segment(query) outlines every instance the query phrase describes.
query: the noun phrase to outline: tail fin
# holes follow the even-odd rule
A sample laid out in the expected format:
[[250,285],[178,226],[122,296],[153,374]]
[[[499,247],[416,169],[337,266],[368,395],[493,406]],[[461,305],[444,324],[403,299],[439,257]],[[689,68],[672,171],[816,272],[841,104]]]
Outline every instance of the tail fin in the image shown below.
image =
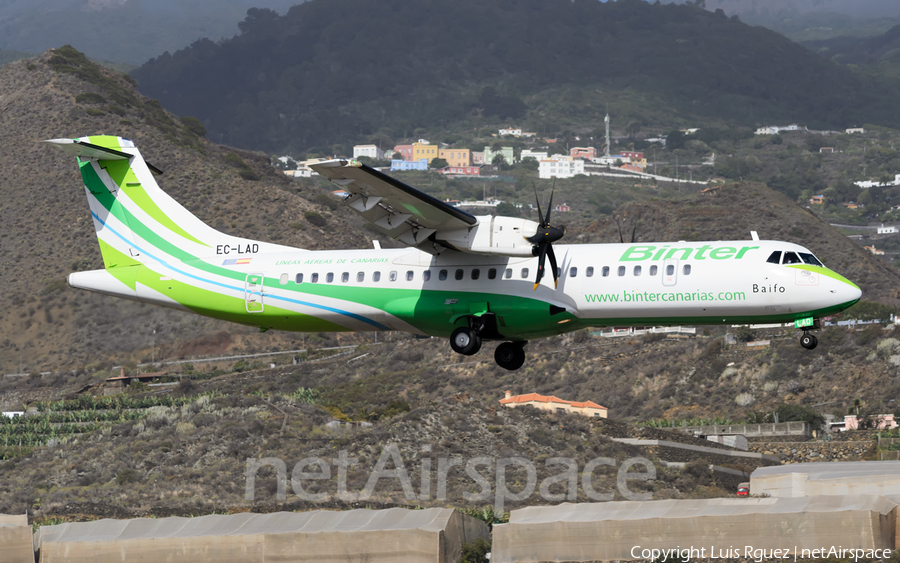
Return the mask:
[[156,169],[145,162],[132,141],[114,136],[93,136],[74,139],[56,139],[44,141],[77,158],[106,269],[156,262],[186,261],[223,254],[227,258],[240,254],[282,250],[286,247],[226,235],[208,226],[159,188],[151,171]]

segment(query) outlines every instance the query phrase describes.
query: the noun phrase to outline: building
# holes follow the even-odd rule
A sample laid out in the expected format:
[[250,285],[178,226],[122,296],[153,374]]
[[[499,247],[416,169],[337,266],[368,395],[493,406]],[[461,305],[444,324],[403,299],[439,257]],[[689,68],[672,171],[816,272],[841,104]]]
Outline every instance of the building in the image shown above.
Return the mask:
[[847,202],[842,204],[842,205],[848,209],[856,210],[859,206],[856,203],[852,202]]
[[584,174],[584,160],[568,157],[561,155],[555,155],[552,158],[541,160],[539,164],[539,178],[545,179],[556,178],[570,178],[580,174]]
[[507,128],[499,130],[499,136],[513,136],[518,137],[522,136],[522,128]]
[[812,204],[816,205],[820,205],[824,204],[824,196],[822,195],[814,195],[809,199],[809,203]]
[[423,159],[427,160],[428,165],[434,159],[438,157],[438,145],[429,144],[427,140],[421,139],[420,140],[412,144],[413,152],[413,160],[416,161]]
[[565,202],[556,206],[553,211],[562,212],[571,212],[571,207],[566,204]]
[[865,132],[864,128],[847,128],[846,130],[845,128],[845,133],[850,134],[858,133],[860,134],[864,134]]
[[[868,417],[871,424],[870,428],[881,429],[890,429],[897,428],[897,423],[893,414],[881,414]],[[860,422],[857,415],[844,415],[844,430],[854,430],[860,428]],[[878,251],[882,254],[883,254],[883,251]]]
[[787,126],[767,126],[758,128],[755,132],[756,135],[774,135],[779,133],[783,131],[796,131],[807,130],[807,127],[801,127],[796,124],[791,124]]
[[470,149],[458,149],[450,148],[448,149],[439,149],[438,153],[438,157],[443,159],[447,162],[448,166],[455,167],[466,167],[472,165],[472,157]]
[[[493,151],[490,147],[486,146],[484,150],[484,164],[493,164],[494,156],[501,155],[507,165],[515,164],[514,151],[513,147],[502,147],[497,151]],[[474,160],[472,164],[475,164]]]
[[[413,147],[410,143],[409,145],[396,145],[393,150],[395,154],[399,153],[404,161],[413,161]],[[391,155],[393,160],[393,155]]]
[[881,226],[877,228],[877,234],[894,234],[900,232],[896,226],[889,226],[885,227],[882,223]]
[[362,156],[378,160],[384,159],[384,151],[375,145],[357,145],[353,147],[353,158],[357,159]]
[[480,166],[448,166],[438,170],[442,174],[449,175],[472,176],[480,176],[482,167]]
[[822,153],[834,153],[834,147],[820,147],[819,152]]
[[424,158],[417,161],[408,161],[395,159],[391,161],[391,171],[420,170],[428,170],[428,161]]
[[529,149],[523,149],[520,154],[520,161],[523,161],[527,158],[532,158],[537,161],[549,158],[549,154],[547,150],[541,151],[536,151]]
[[472,165],[481,165],[485,164],[484,152],[480,151],[472,151],[471,154],[472,161],[471,162]]
[[574,147],[569,150],[569,155],[574,158],[581,158],[591,160],[597,157],[597,152],[596,148],[592,147]]
[[511,408],[529,406],[542,410],[553,412],[575,413],[594,418],[607,418],[608,412],[607,408],[590,401],[580,402],[563,400],[554,396],[544,396],[534,393],[513,396],[510,390],[506,390],[504,399],[500,400],[501,405]]
[[869,251],[874,255],[883,255],[885,254],[883,250],[881,250],[877,249],[874,245],[870,246],[864,246],[864,250],[865,249]]

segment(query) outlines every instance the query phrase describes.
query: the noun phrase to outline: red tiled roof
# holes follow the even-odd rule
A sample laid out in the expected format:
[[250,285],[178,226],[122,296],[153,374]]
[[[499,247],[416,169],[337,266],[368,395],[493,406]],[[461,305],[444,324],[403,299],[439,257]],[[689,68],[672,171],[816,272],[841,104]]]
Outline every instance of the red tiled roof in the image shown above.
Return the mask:
[[595,408],[607,410],[607,408],[590,401],[581,402],[564,400],[554,396],[545,396],[534,393],[512,396],[508,399],[501,399],[499,403],[503,404],[536,402],[547,403],[556,403],[567,404],[577,408]]

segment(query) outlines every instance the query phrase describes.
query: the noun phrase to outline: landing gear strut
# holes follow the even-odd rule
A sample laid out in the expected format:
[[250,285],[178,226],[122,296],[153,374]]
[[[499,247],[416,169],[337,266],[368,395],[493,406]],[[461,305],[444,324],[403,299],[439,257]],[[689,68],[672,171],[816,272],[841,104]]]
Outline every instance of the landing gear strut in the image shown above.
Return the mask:
[[524,346],[527,342],[503,342],[496,348],[494,356],[496,362],[499,366],[509,370],[517,370],[523,365],[525,358]]
[[803,334],[800,340],[801,346],[807,349],[811,350],[817,347],[817,339],[814,335],[810,334],[808,330],[804,330]]

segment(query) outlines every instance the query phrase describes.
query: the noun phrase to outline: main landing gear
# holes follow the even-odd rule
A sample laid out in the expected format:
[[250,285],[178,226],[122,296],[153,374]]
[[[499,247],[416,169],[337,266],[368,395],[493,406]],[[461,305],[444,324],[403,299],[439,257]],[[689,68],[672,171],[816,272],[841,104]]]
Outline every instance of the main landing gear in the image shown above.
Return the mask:
[[[504,338],[496,330],[491,318],[473,318],[469,321],[470,326],[456,328],[452,333],[450,339],[451,348],[457,353],[468,356],[473,355],[481,349],[483,335],[492,340]],[[497,364],[507,370],[517,370],[524,364],[525,358],[524,346],[528,343],[524,341],[516,342],[503,342],[496,348],[494,357]]]

